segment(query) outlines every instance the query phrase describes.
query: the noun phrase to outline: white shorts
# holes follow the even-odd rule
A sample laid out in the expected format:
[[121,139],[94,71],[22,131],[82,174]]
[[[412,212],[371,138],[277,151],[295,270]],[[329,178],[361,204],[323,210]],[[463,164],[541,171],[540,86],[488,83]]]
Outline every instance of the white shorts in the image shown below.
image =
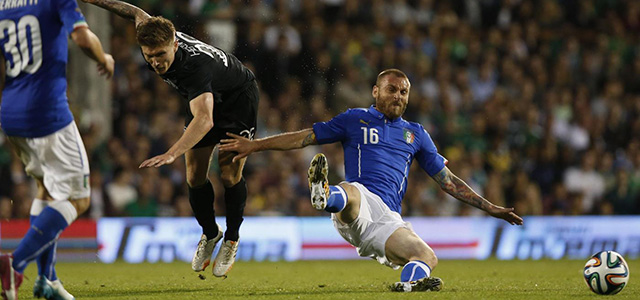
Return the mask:
[[8,137],[25,166],[26,173],[37,179],[42,180],[46,189],[54,200],[70,200],[90,197],[89,172],[89,164],[85,148],[75,122],[72,121],[69,125],[47,136],[34,138],[16,137]]
[[365,187],[359,183],[355,182],[346,182],[359,189],[361,200],[359,216],[351,224],[345,224],[339,221],[335,214],[331,215],[334,226],[342,237],[352,245],[356,247],[359,255],[363,257],[369,257],[375,259],[380,263],[396,269],[401,267],[392,263],[386,258],[385,251],[385,244],[388,238],[399,228],[403,227],[411,230],[410,224],[403,221],[399,213],[392,211],[382,200],[379,196],[371,192]]

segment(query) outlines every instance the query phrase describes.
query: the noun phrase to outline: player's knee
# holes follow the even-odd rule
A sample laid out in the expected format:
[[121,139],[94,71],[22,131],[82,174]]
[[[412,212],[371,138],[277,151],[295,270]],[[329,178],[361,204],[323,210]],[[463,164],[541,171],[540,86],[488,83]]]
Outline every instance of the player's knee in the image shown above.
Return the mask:
[[348,201],[347,205],[357,204],[358,208],[359,207],[360,199],[360,193],[358,189],[354,186],[350,184],[346,183],[339,184],[345,191],[347,195]]
[[208,178],[202,178],[204,179],[193,177],[191,177],[187,176],[187,182],[188,186],[192,188],[201,186],[205,184],[207,179]]
[[436,267],[438,263],[438,259],[432,249],[428,248],[426,249],[428,250],[423,250],[418,253],[409,259],[410,260],[418,260],[422,261],[428,265],[431,269],[432,270]]
[[90,198],[88,197],[86,198],[76,199],[69,202],[75,207],[75,208],[77,212],[78,216],[82,215],[83,213],[87,211],[90,205]]
[[196,171],[192,169],[190,170],[188,169],[186,173],[186,180],[189,187],[197,187],[201,186],[206,183],[207,179],[206,174],[205,176],[199,175]]
[[232,187],[236,185],[236,184],[240,182],[242,175],[243,174],[238,174],[230,172],[227,173],[223,172],[220,177],[222,182],[225,187]]
[[434,254],[427,258],[425,262],[431,269],[432,271],[436,267],[438,263],[438,259],[436,255]]

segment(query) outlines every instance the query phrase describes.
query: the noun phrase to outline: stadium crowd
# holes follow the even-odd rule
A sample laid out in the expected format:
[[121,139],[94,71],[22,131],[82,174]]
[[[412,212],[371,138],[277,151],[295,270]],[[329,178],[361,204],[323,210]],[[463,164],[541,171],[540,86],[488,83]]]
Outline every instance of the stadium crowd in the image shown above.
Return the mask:
[[[213,45],[224,44],[257,75],[261,90],[257,138],[307,128],[351,107],[367,107],[372,104],[371,89],[378,72],[386,68],[398,68],[407,73],[413,86],[405,119],[423,124],[449,162],[448,166],[482,196],[499,205],[514,206],[518,215],[640,214],[640,16],[640,2],[631,0],[491,0],[487,1],[383,0],[325,0],[321,1],[197,0],[139,0],[130,2],[155,15],[164,16],[174,21],[177,29]],[[104,141],[98,140],[95,127],[80,128],[91,160],[92,207],[85,217],[120,216],[191,216],[191,210],[186,192],[184,158],[158,169],[138,169],[138,165],[147,158],[163,153],[183,132],[185,105],[173,89],[147,68],[136,42],[132,23],[112,15],[111,50],[116,61],[116,72],[112,84],[113,101],[113,135]],[[244,170],[249,193],[245,215],[318,215],[309,204],[306,174],[309,161],[317,151],[325,152],[330,162],[330,182],[339,181],[343,175],[342,154],[338,144],[286,152],[265,152],[251,155]],[[403,214],[411,216],[450,216],[484,214],[448,196],[414,163],[404,201]],[[35,186],[0,135],[0,219],[27,218]],[[216,211],[224,212],[222,186],[218,179],[216,160],[212,160],[211,177],[216,193]],[[222,32],[223,40],[213,40],[209,31]]]

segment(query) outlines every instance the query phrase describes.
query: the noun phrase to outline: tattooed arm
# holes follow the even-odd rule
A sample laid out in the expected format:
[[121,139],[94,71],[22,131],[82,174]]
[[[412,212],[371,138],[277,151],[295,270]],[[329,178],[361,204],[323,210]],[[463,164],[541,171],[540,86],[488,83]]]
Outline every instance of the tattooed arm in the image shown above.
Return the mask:
[[254,152],[269,150],[286,150],[297,149],[312,145],[317,144],[316,136],[312,129],[310,128],[295,132],[290,132],[255,140],[251,140],[241,136],[231,133],[226,134],[233,138],[229,139],[222,139],[219,147],[219,151],[239,152],[233,159],[234,162],[239,159],[245,157]]
[[114,13],[124,18],[135,22],[136,27],[142,21],[150,17],[146,12],[139,8],[135,6],[121,1],[113,0],[82,0],[83,2],[92,4],[101,7]]
[[513,212],[514,208],[506,208],[499,206],[493,204],[479,195],[474,191],[461,179],[454,174],[445,166],[440,172],[433,176],[434,180],[438,183],[443,190],[457,199],[468,204],[485,211],[494,217],[503,219],[513,225],[513,224],[522,225],[524,220]]

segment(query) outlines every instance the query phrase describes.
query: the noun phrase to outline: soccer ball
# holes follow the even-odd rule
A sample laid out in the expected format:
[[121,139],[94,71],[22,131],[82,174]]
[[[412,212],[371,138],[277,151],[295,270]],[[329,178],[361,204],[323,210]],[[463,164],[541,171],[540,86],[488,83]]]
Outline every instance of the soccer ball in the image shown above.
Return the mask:
[[626,286],[629,279],[629,269],[627,264],[623,257],[618,253],[613,251],[603,251],[593,255],[586,263],[583,274],[587,284],[591,290],[597,294],[608,295],[617,294]]

